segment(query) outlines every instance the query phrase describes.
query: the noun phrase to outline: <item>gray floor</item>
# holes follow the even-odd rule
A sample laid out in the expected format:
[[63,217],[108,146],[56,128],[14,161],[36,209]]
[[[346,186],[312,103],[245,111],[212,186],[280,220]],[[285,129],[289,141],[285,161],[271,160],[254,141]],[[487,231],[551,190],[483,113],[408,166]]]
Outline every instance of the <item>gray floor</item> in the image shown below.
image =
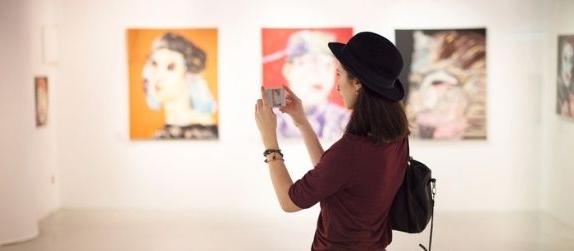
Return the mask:
[[[259,250],[280,251],[309,250],[314,231],[317,212],[312,210],[305,213],[291,214],[232,213],[228,212],[210,213],[134,211],[61,210],[41,222],[41,235],[32,241],[0,247],[0,251],[158,251],[205,250]],[[548,215],[536,213],[438,213],[436,217],[433,250],[522,250],[574,251],[574,227],[563,225]],[[423,250],[417,247],[419,242],[427,243],[428,234],[411,235],[394,232],[393,242],[387,250]]]

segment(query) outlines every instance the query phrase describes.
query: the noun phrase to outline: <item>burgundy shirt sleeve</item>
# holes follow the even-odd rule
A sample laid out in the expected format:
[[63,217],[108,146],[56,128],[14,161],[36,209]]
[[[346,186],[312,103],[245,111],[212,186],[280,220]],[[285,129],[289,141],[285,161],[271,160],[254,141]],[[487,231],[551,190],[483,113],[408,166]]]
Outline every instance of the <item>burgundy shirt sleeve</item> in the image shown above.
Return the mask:
[[289,196],[295,205],[303,209],[311,207],[320,201],[336,192],[349,183],[352,173],[351,163],[353,154],[349,151],[353,150],[345,140],[340,140],[324,153],[319,162],[314,168],[308,172],[299,180],[292,185],[289,190]]

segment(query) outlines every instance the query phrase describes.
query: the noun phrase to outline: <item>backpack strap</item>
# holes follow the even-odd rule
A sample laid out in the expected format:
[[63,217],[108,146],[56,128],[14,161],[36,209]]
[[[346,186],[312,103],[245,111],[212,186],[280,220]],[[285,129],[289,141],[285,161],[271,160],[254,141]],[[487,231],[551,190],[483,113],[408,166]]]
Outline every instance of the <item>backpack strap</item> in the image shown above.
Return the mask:
[[[436,190],[436,179],[435,179],[431,177],[430,181],[431,185],[431,224],[429,242],[428,250],[424,245],[420,244],[419,245],[423,250],[427,251],[431,251],[432,241],[433,232],[434,220],[434,209]],[[407,157],[408,165],[410,165],[410,161],[413,159],[410,154],[410,147],[408,137],[407,138]]]
[[436,179],[432,178],[431,179],[430,181],[432,190],[431,191],[432,195],[431,208],[431,224],[429,241],[429,245],[428,250],[426,248],[424,245],[420,244],[419,245],[423,250],[428,251],[431,251],[432,241],[433,232],[434,218],[434,209],[436,190]]

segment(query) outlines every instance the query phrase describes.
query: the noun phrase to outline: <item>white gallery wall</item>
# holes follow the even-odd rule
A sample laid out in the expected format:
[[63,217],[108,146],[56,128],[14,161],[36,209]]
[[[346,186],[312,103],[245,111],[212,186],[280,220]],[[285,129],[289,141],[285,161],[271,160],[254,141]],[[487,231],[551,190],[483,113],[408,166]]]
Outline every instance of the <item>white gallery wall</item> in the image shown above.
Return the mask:
[[[261,82],[261,28],[338,27],[353,27],[356,31],[374,31],[394,40],[394,29],[439,29],[487,28],[488,139],[484,141],[412,141],[411,154],[429,165],[438,179],[437,211],[532,211],[541,209],[574,225],[574,201],[571,197],[574,164],[570,154],[574,148],[574,121],[558,118],[554,111],[556,89],[556,34],[574,34],[574,22],[568,15],[574,11],[573,1],[562,0],[550,1],[539,0],[469,1],[454,0],[304,1],[224,0],[123,1],[101,0],[0,0],[0,53],[7,59],[0,62],[0,135],[0,243],[29,238],[36,234],[36,221],[59,208],[183,210],[229,213],[243,212],[253,216],[262,213],[285,217],[279,207],[261,154],[263,150],[253,117],[253,108]],[[127,28],[218,28],[219,48],[218,69],[220,113],[220,140],[214,141],[130,141],[129,136],[128,77],[126,35]],[[48,75],[50,109],[47,128],[35,129],[33,75]],[[281,141],[293,179],[299,179],[311,166],[301,141]],[[59,60],[55,65],[42,62],[42,27],[56,27],[58,36],[56,50]],[[290,216],[308,221],[310,229],[315,226],[317,208]]]
[[[201,1],[71,1],[63,0],[61,25],[61,76],[56,103],[59,108],[58,125],[58,158],[62,176],[62,206],[68,208],[138,208],[174,210],[181,209],[275,212],[279,210],[267,171],[261,157],[262,148],[253,118],[253,107],[261,80],[261,27],[354,27],[356,31],[371,30],[393,39],[395,28],[487,28],[488,96],[488,141],[430,142],[417,141],[412,144],[412,155],[430,164],[439,181],[438,210],[458,211],[493,210],[538,210],[541,130],[540,111],[542,74],[539,70],[543,52],[544,31],[543,1],[354,1]],[[174,28],[219,27],[220,140],[215,142],[129,141],[127,52],[125,31],[129,28]],[[302,141],[281,142],[286,155],[288,168],[296,180],[311,167]]]
[[[42,25],[55,25],[55,2],[50,0],[35,1],[1,0],[0,5],[0,54],[2,58],[0,62],[0,115],[2,119],[0,125],[0,244],[32,238],[37,234],[37,222],[59,207],[59,190],[57,182],[57,161],[56,120],[49,116],[47,127],[35,129],[34,75],[47,75],[50,79],[49,88],[50,98],[55,100],[56,84],[58,75],[56,67],[42,64]],[[57,114],[57,107],[52,103],[50,107],[50,116]]]
[[558,50],[558,35],[574,35],[574,19],[572,15],[574,11],[574,1],[560,0],[548,4],[551,15],[548,19],[549,29],[545,45],[544,70],[544,92],[543,113],[544,129],[543,146],[540,152],[543,156],[541,165],[544,171],[541,183],[542,194],[541,201],[543,210],[548,212],[570,225],[574,225],[574,198],[573,194],[574,188],[574,120],[557,116],[554,111],[556,106],[556,98]]

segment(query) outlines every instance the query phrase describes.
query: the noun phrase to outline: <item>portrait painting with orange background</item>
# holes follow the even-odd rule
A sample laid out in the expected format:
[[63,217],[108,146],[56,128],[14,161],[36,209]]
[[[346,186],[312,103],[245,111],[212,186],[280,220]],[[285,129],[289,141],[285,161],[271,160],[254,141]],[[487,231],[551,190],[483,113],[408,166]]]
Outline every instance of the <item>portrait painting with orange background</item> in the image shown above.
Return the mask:
[[[205,64],[205,69],[200,73],[207,83],[208,88],[216,102],[219,103],[218,96],[217,62],[218,54],[217,47],[218,41],[217,29],[207,28],[200,29],[127,29],[127,41],[129,76],[129,98],[130,120],[130,139],[153,139],[156,132],[164,127],[166,119],[165,113],[163,109],[154,110],[149,108],[146,102],[146,96],[143,83],[142,70],[152,51],[152,46],[155,40],[167,33],[176,34],[190,41],[196,46],[204,51],[206,55]],[[216,127],[219,122],[218,109],[212,114]]]

